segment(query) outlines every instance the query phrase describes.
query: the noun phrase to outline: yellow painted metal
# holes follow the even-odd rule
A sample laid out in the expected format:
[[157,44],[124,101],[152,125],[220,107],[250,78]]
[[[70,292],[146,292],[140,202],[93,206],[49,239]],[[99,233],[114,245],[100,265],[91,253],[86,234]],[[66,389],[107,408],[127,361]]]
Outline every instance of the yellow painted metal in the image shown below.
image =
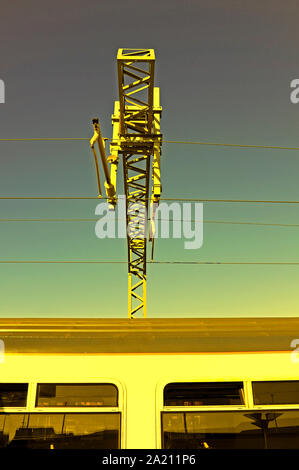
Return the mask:
[[[66,354],[57,353],[45,354],[38,352],[30,354],[18,353],[6,354],[4,362],[1,366],[1,383],[29,383],[29,395],[26,408],[2,408],[1,412],[13,412],[17,414],[43,412],[52,415],[58,409],[36,409],[36,383],[115,383],[119,391],[119,401],[118,408],[64,408],[65,413],[95,413],[120,411],[122,413],[121,444],[122,448],[139,449],[162,448],[161,411],[192,411],[203,412],[215,411],[215,407],[194,406],[191,408],[165,407],[163,402],[164,388],[168,383],[179,382],[190,382],[245,381],[248,399],[246,409],[257,412],[266,409],[298,409],[298,405],[253,406],[253,401],[249,393],[247,383],[253,380],[298,380],[298,364],[294,364],[290,359],[291,351],[281,352],[277,351],[228,353],[180,354],[155,353],[151,354],[84,354],[80,353]],[[227,412],[233,409],[231,405],[217,406],[217,410]],[[116,341],[120,338],[116,331]],[[165,341],[165,351],[169,346]]]
[[[160,161],[162,137],[160,130],[160,117],[162,109],[160,105],[159,88],[154,87],[154,77],[155,55],[153,49],[119,49],[117,55],[118,77],[119,101],[115,101],[114,112],[112,116],[113,136],[110,146],[110,156],[106,159],[105,146],[98,119],[93,120],[94,130],[94,135],[90,142],[95,161],[100,198],[101,196],[101,184],[96,151],[94,147],[97,141],[105,176],[105,187],[110,207],[114,208],[117,200],[116,192],[117,169],[119,160],[118,153],[122,154],[124,177],[124,187],[125,191],[128,253],[128,316],[133,319],[136,314],[146,317],[146,255],[147,227],[149,200],[151,199],[152,213],[159,202],[161,192],[160,169]],[[149,240],[154,242],[155,233],[154,220],[152,217]],[[152,164],[152,196],[149,198],[151,162]],[[112,165],[109,173],[108,163]]]
[[[161,148],[161,139],[154,141],[154,153],[153,166],[152,177],[153,181],[152,190],[152,203],[159,203],[160,198],[162,189],[161,182],[160,164]],[[154,89],[154,134],[158,136],[160,133],[160,121],[162,109],[160,106],[160,90],[157,86]]]
[[110,173],[108,165],[108,161],[106,156],[105,147],[105,141],[102,136],[99,121],[97,118],[93,119],[94,135],[90,141],[90,145],[92,149],[95,161],[97,177],[99,193],[99,197],[102,197],[101,190],[101,186],[99,169],[97,155],[96,151],[94,147],[97,141],[105,177],[105,181],[104,185],[106,190],[106,194],[108,199],[108,203],[111,209],[115,208],[116,200],[116,171],[115,166],[117,167],[117,160],[113,161],[113,173],[110,177]]
[[112,156],[119,152],[123,155],[124,182],[126,201],[127,240],[128,244],[128,272],[129,276],[128,289],[128,318],[134,318],[137,313],[146,318],[146,249],[151,157],[154,156],[153,167],[153,200],[158,201],[161,192],[160,175],[160,149],[161,145],[159,89],[154,87],[154,77],[155,55],[153,49],[119,49],[117,54],[118,74],[119,100],[115,104],[115,111],[112,119],[114,128],[113,133],[113,139],[110,147]]
[[113,132],[113,136],[112,140],[110,144],[110,155],[107,160],[111,163],[111,181],[112,185],[116,188],[117,176],[117,172],[119,160],[118,153],[121,149],[119,145],[119,101],[115,101],[114,114],[112,116]]
[[95,163],[96,171],[97,180],[99,196],[97,197],[101,198],[102,197],[102,193],[101,184],[99,168],[97,154],[95,149],[93,145],[92,149]]
[[[154,258],[154,245],[156,233],[156,210],[159,204],[162,189],[161,182],[160,162],[161,150],[161,142],[157,139],[154,144],[154,150],[152,172],[152,190],[151,203],[150,224],[150,228],[149,239],[152,243],[151,258],[152,262]],[[160,132],[160,120],[162,109],[160,106],[160,92],[159,88],[155,87],[154,90],[154,134],[159,136]]]
[[[121,444],[123,448],[138,449],[153,449],[162,447],[161,412],[193,411],[197,413],[215,411],[215,406],[164,406],[164,389],[167,384],[175,382],[244,382],[245,405],[238,407],[253,412],[261,412],[265,410],[299,409],[299,404],[281,405],[254,405],[250,381],[275,381],[298,380],[298,364],[292,361],[293,349],[288,345],[294,331],[298,331],[298,318],[285,318],[226,318],[222,319],[200,318],[180,318],[137,320],[130,326],[125,319],[103,319],[27,318],[1,319],[0,332],[6,348],[4,360],[1,364],[1,383],[29,383],[27,407],[1,408],[1,413],[44,413],[46,420],[48,414],[57,413],[57,408],[36,408],[36,383],[114,383],[119,389],[119,402],[117,408],[64,408],[67,413],[102,413],[118,411],[122,413],[121,434]],[[233,405],[217,405],[217,410],[227,412],[237,408]],[[180,336],[180,341],[175,343],[176,336]]]

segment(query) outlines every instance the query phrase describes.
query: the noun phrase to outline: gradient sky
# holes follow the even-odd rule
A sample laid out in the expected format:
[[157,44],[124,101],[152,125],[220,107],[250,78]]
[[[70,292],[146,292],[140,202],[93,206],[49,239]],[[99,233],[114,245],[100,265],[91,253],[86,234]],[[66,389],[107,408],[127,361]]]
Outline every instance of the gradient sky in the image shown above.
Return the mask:
[[[91,117],[99,116],[103,134],[108,137],[112,136],[111,115],[117,94],[116,77],[116,54],[119,47],[155,48],[156,57],[155,85],[160,87],[163,110],[161,128],[165,139],[287,146],[299,146],[299,106],[290,103],[290,80],[299,77],[299,5],[297,1],[167,0],[52,1],[20,0],[10,1],[1,1],[0,32],[0,77],[6,84],[6,103],[0,105],[0,138],[43,137],[91,137]],[[153,265],[148,267],[148,317],[290,316],[299,314],[299,266],[197,266]],[[230,148],[163,144],[162,162],[163,197],[287,200],[299,200],[299,151]],[[2,265],[0,269],[0,316],[5,317],[127,317],[127,265]],[[88,143],[84,142],[0,142],[0,196],[97,196],[94,166]],[[126,259],[126,242],[122,240],[100,240],[95,237],[93,222],[62,223],[0,222],[0,260]],[[183,240],[156,240],[155,260],[266,261],[299,261],[298,228],[238,225],[204,224],[204,246],[198,251],[184,250]],[[205,219],[299,224],[299,205],[224,204],[204,203]],[[93,218],[96,201],[0,201],[1,217],[62,217]],[[118,194],[123,194],[121,165]]]

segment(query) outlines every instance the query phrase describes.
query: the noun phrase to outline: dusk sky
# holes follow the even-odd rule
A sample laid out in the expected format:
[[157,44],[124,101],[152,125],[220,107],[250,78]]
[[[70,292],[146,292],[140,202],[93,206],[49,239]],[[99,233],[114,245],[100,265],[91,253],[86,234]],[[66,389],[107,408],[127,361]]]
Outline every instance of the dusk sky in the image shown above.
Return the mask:
[[[2,0],[0,22],[0,76],[6,87],[5,103],[0,105],[0,138],[92,137],[91,119],[98,115],[104,137],[112,137],[111,115],[117,95],[116,57],[118,48],[154,48],[156,56],[155,86],[160,86],[162,107],[161,130],[165,140],[189,141],[299,147],[299,105],[290,102],[290,82],[299,76],[299,2],[291,0],[234,1],[230,0],[131,0],[73,1]],[[218,317],[297,316],[299,312],[299,265],[148,265],[148,317]],[[189,198],[299,201],[299,151],[174,144],[164,143],[162,149],[163,198]],[[0,264],[0,316],[8,317],[127,317],[127,264],[90,265],[86,264]],[[299,204],[216,203],[206,202],[204,206],[204,244],[199,250],[185,250],[183,240],[156,240],[155,255],[156,261],[299,262]],[[0,141],[0,197],[35,196],[98,196],[94,164],[88,141],[9,142]],[[9,222],[0,220],[0,260],[127,260],[126,240],[100,240],[95,235],[95,222]],[[0,200],[0,218],[95,218],[96,200],[51,201],[47,200]],[[297,226],[210,223],[209,221],[254,222],[269,224],[292,224]],[[122,164],[119,168],[118,194],[123,194]]]

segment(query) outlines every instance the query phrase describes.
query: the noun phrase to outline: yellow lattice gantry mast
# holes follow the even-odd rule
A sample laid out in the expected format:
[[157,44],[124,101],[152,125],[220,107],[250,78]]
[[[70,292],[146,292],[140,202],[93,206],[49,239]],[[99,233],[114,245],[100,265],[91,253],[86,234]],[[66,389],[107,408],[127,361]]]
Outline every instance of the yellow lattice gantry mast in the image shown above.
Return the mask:
[[[101,192],[100,178],[95,145],[97,141],[105,175],[105,187],[109,205],[112,210],[117,202],[116,193],[116,176],[120,153],[122,155],[124,176],[124,185],[126,204],[127,237],[128,249],[128,316],[133,319],[136,314],[146,317],[146,267],[149,203],[151,199],[151,233],[150,240],[154,243],[155,232],[154,223],[154,212],[159,202],[161,192],[160,163],[162,136],[160,132],[160,118],[162,109],[160,105],[159,88],[154,87],[154,78],[155,56],[153,49],[119,49],[117,54],[119,101],[115,101],[114,112],[112,117],[113,131],[113,136],[110,146],[110,156],[106,159],[104,139],[101,134],[98,119],[93,120],[95,134],[90,142],[94,153],[100,196]],[[109,172],[108,162],[111,166]]]

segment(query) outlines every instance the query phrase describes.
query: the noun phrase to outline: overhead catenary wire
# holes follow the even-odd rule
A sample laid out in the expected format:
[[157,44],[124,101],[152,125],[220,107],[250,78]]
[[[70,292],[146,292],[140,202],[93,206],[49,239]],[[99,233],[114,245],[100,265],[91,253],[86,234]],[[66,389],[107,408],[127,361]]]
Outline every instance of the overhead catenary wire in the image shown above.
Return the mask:
[[210,146],[233,147],[240,148],[263,149],[267,149],[288,150],[293,150],[298,151],[299,147],[278,146],[268,145],[243,144],[227,143],[210,142],[198,141],[187,141],[163,140],[163,143],[175,144],[186,145],[195,145]]
[[[238,203],[282,204],[299,204],[298,200],[264,200],[242,199],[221,199],[199,198],[160,198],[165,201],[192,202]],[[276,146],[268,145],[260,145],[212,142],[163,140],[163,143],[186,145],[199,145],[229,147],[261,149],[270,149],[291,150],[298,151],[299,147]],[[299,265],[299,262],[230,262],[208,261],[151,261],[150,264],[173,264],[206,265]],[[119,261],[59,260],[0,260],[0,263],[13,264],[127,264],[127,261]],[[99,200],[105,200],[108,198],[99,198],[95,196],[0,196],[0,200]],[[1,142],[22,141],[89,141],[88,137],[66,137],[52,138],[49,137],[45,138],[0,138]],[[260,222],[242,221],[218,221],[206,220],[205,223],[237,224],[292,227],[298,227],[299,224],[273,224]],[[13,221],[67,221],[71,222],[76,221],[95,221],[99,219],[16,219],[0,219],[0,221],[6,222]],[[108,141],[113,139],[104,139]]]
[[186,265],[298,265],[299,267],[299,261],[293,262],[281,262],[277,261],[269,262],[247,262],[239,261],[241,262],[229,261],[225,262],[219,261],[154,261],[149,264],[176,264],[181,265],[179,264]]
[[[180,219],[157,219],[157,221],[180,222],[189,222],[193,223],[200,222],[204,224],[208,223],[213,224],[243,225],[269,226],[280,227],[294,227],[299,228],[299,224],[277,223],[272,223],[249,221],[230,221],[216,220],[212,220]],[[0,222],[71,222],[96,222],[100,219],[96,218],[0,218]],[[116,218],[115,220],[119,221],[124,219]]]
[[[265,262],[227,261],[177,261],[174,260],[170,261],[147,261],[151,264],[165,264],[188,265],[272,265],[284,265],[299,266],[299,261],[294,262],[282,261]],[[127,264],[127,261],[111,260],[45,260],[0,260],[0,264]]]
[[0,138],[0,142],[21,142],[25,141],[29,142],[44,141],[89,141],[90,139],[86,137],[83,138],[79,137],[78,138],[74,137],[53,137],[55,138],[47,137],[39,137],[37,138]]
[[299,201],[293,200],[264,200],[242,199],[223,199],[195,198],[162,198],[159,200],[170,201],[191,202],[207,202],[228,203],[254,203],[275,204],[299,204]]
[[[223,203],[247,203],[276,204],[299,204],[299,200],[265,200],[243,199],[221,199],[199,198],[160,198],[160,201],[167,201],[190,202],[200,202]],[[100,198],[95,196],[0,196],[0,200],[97,200],[99,201],[108,199],[105,197]],[[149,201],[152,198],[148,198]]]
[[106,200],[107,198],[105,197],[101,198],[94,196],[0,196],[0,200]]
[[[228,147],[244,148],[259,149],[267,149],[288,150],[299,151],[299,147],[279,146],[270,145],[250,144],[227,143],[219,142],[194,141],[184,140],[166,140],[162,139],[162,143],[170,144],[189,145],[215,146]],[[37,138],[0,138],[0,142],[22,142],[55,141],[87,141],[91,140],[87,137],[41,137]],[[104,138],[104,140],[113,140],[110,138]]]

